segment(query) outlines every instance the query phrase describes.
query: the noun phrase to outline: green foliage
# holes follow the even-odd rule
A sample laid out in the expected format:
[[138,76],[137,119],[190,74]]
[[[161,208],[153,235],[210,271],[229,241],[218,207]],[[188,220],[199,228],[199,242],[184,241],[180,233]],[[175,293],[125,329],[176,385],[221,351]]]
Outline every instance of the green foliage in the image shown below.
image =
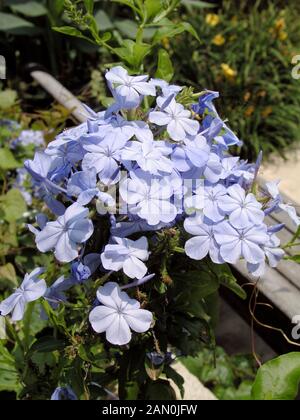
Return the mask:
[[239,152],[244,157],[251,160],[255,158],[262,149],[266,156],[274,151],[284,153],[285,148],[300,139],[298,134],[300,122],[299,110],[300,102],[300,83],[291,76],[292,67],[291,62],[300,40],[300,35],[294,3],[277,5],[270,1],[265,2],[257,1],[253,4],[245,1],[239,2],[236,7],[232,7],[232,1],[227,0],[216,10],[200,10],[196,13],[193,7],[186,18],[197,30],[201,36],[202,44],[197,43],[189,34],[185,33],[175,42],[170,43],[168,51],[173,57],[176,78],[183,84],[193,85],[198,92],[200,87],[221,92],[216,104],[222,118],[230,118],[230,126],[244,142],[244,146]]
[[15,363],[15,359],[5,346],[3,341],[0,341],[0,392],[5,390],[6,391],[13,391],[18,393],[21,388],[20,379],[18,371]]
[[0,196],[0,208],[3,213],[3,219],[9,223],[14,222],[22,218],[27,209],[27,207],[23,197],[19,190],[15,189],[10,189],[7,194]]
[[28,1],[24,3],[18,3],[14,4],[14,2],[11,6],[11,10],[16,13],[20,13],[22,15],[29,17],[34,17],[45,16],[47,13],[47,9],[41,2],[28,0],[30,1]]
[[[129,21],[127,17],[124,19],[112,18],[108,16],[105,10],[97,9],[97,5],[92,1],[77,2],[75,3],[69,0],[65,0],[65,13],[69,21],[73,26],[72,30],[70,26],[58,27],[52,28],[57,31],[68,35],[85,39],[107,50],[111,54],[117,57],[133,72],[143,69],[143,64],[146,57],[151,54],[151,56],[156,55],[156,47],[162,44],[162,41],[180,34],[184,32],[189,32],[193,37],[199,41],[198,34],[189,22],[174,22],[168,18],[180,3],[180,0],[165,1],[149,0],[136,1],[134,0],[115,0],[114,2],[130,8],[135,17]],[[159,63],[162,59],[168,66],[170,76],[170,61],[167,56],[167,52],[160,52],[158,58]],[[113,29],[117,29],[117,33]]]
[[12,152],[7,148],[3,148],[1,149],[0,150],[0,170],[5,171],[15,169],[21,166],[20,162],[17,161],[14,156]]
[[251,400],[251,392],[253,381],[255,377],[255,370],[252,356],[230,356],[220,347],[215,348],[215,354],[208,348],[204,347],[200,353],[195,357],[188,357],[181,360],[188,370],[194,375],[215,394],[218,399],[223,400]]
[[17,97],[17,93],[13,90],[9,89],[7,89],[0,92],[0,108],[5,110],[6,109],[11,108],[16,102]]
[[0,12],[0,30],[9,33],[13,33],[17,30],[22,33],[26,33],[28,32],[27,28],[33,28],[34,26],[32,23],[22,18],[11,14]]
[[252,395],[254,400],[293,400],[297,397],[300,378],[300,352],[295,352],[293,353],[286,354],[270,361],[263,365],[259,370],[252,389]]

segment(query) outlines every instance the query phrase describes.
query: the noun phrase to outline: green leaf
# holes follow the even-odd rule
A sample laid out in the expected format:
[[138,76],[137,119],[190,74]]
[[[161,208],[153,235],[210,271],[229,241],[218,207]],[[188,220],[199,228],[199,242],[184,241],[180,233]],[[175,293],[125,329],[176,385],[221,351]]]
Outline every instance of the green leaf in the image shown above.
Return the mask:
[[294,352],[279,357],[268,362],[259,369],[257,376],[252,389],[252,395],[255,400],[294,400],[297,396],[300,379],[300,352]]
[[132,40],[127,39],[129,40],[125,40],[122,47],[114,49],[114,51],[123,61],[131,66],[135,70],[139,68],[143,60],[150,52],[152,47],[150,45],[143,43],[137,43]]
[[158,78],[165,80],[169,83],[171,81],[174,75],[174,71],[171,59],[167,51],[163,49],[160,49],[158,55],[158,67],[156,72],[155,77]]
[[93,14],[94,6],[94,0],[84,0],[84,4],[86,9],[88,13]]
[[44,5],[39,2],[35,1],[27,1],[26,3],[14,4],[10,6],[13,11],[13,12],[22,14],[25,16],[32,17],[36,17],[43,16],[47,14],[47,10]]
[[45,336],[40,338],[36,341],[34,343],[31,347],[29,351],[30,354],[36,353],[44,353],[63,350],[66,345],[66,341],[56,339],[50,336]]
[[17,99],[17,92],[11,89],[7,89],[1,92],[0,93],[0,109],[6,109],[11,107],[16,103]]
[[90,38],[86,37],[82,32],[75,28],[70,26],[63,26],[61,27],[52,27],[53,30],[60,33],[71,36],[87,40],[87,41],[91,42]]
[[95,20],[97,23],[99,30],[100,31],[106,31],[106,30],[114,28],[114,25],[110,18],[105,11],[101,10],[100,10],[96,13],[95,18]]
[[14,391],[18,393],[21,388],[21,384],[19,374],[16,368],[14,358],[7,349],[4,345],[4,343],[0,342],[0,391]]
[[193,27],[190,23],[186,22],[177,23],[175,24],[168,20],[169,24],[165,25],[159,28],[156,32],[154,36],[152,41],[154,45],[159,43],[165,38],[172,38],[184,32],[188,32],[191,34],[200,42],[200,39],[197,33]]
[[5,317],[1,316],[0,317],[0,340],[5,340],[7,337],[6,332]]
[[6,195],[0,196],[0,207],[4,212],[4,219],[8,222],[13,222],[19,220],[27,210],[27,207],[23,197],[20,191],[16,189],[11,189]]
[[217,274],[220,282],[223,286],[229,289],[242,299],[246,300],[247,296],[247,295],[245,291],[238,283],[227,264],[222,264],[224,265],[214,265],[214,270]]
[[59,16],[63,13],[64,7],[64,0],[52,0],[50,3],[49,8],[55,16]]
[[10,150],[6,148],[1,148],[0,151],[0,169],[4,170],[5,171],[15,169],[21,166],[21,164],[17,161],[16,160],[14,156]]
[[202,271],[198,271],[190,271],[184,274],[176,275],[172,274],[172,278],[176,279],[178,286],[180,287],[183,278],[189,286],[191,293],[197,293],[197,297],[199,300],[208,296],[214,293],[218,290],[219,286],[219,281],[218,277],[206,272]]
[[144,3],[144,9],[146,14],[147,20],[148,21],[149,21],[154,17],[158,15],[163,9],[163,6],[162,1],[158,0],[145,0]]
[[193,7],[202,9],[205,8],[215,8],[216,6],[216,4],[209,3],[204,1],[196,0],[182,0],[182,4],[185,6],[189,7],[189,8]]
[[19,17],[12,14],[0,12],[0,31],[9,32],[13,30],[14,30],[22,28],[34,28],[34,25],[30,22],[29,22],[24,19]]
[[134,39],[136,38],[136,34],[138,29],[138,25],[133,21],[128,19],[125,19],[121,20],[116,20],[115,23],[116,28],[120,31],[123,35],[132,39]]
[[295,256],[289,256],[285,258],[288,260],[293,261],[300,264],[300,255],[293,255]]
[[171,386],[169,381],[160,379],[161,380],[154,381],[150,381],[147,387],[146,392],[146,400],[176,400],[176,395],[174,390]]
[[123,4],[129,7],[133,10],[137,12],[140,10],[134,5],[134,1],[132,0],[110,0],[113,2]]
[[8,283],[11,288],[16,287],[18,286],[18,282],[16,272],[14,266],[10,263],[8,263],[0,267],[0,285],[1,287],[4,282],[6,285],[6,281],[8,281]]
[[164,371],[168,379],[171,379],[176,384],[180,391],[181,396],[183,399],[184,395],[184,378],[178,373],[170,366],[166,366]]
[[252,400],[251,393],[252,385],[254,384],[250,381],[246,380],[240,384],[237,389],[234,386],[226,388],[220,385],[217,385],[213,390],[213,392],[219,400],[232,401],[248,401]]

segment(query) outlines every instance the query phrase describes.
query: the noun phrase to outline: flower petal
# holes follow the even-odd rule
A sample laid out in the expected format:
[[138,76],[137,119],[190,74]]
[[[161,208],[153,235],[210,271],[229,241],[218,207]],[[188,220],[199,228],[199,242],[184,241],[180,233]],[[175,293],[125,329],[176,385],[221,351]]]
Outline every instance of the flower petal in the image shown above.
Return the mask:
[[116,315],[113,322],[106,331],[106,338],[111,344],[118,345],[125,345],[129,343],[131,339],[131,334],[130,329],[126,321],[122,315],[118,315],[117,317]]
[[90,312],[89,316],[89,320],[91,324],[93,329],[98,333],[101,333],[107,330],[112,323],[113,323],[116,316],[118,316],[118,315],[115,309],[110,307],[104,306],[97,306]]
[[124,317],[130,328],[134,331],[140,333],[146,332],[150,327],[153,320],[153,316],[151,312],[147,310],[142,309],[139,309],[135,310],[129,310],[124,312]]

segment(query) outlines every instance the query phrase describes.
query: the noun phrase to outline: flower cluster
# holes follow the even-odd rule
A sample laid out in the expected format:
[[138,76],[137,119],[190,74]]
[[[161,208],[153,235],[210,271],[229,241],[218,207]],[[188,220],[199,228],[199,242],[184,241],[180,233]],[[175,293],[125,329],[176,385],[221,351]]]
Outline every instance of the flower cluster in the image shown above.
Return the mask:
[[[183,95],[182,88],[144,75],[134,77],[121,67],[116,67],[107,72],[106,79],[115,101],[108,110],[96,113],[89,109],[90,117],[86,123],[63,132],[42,151],[36,152],[34,159],[26,162],[25,167],[33,179],[34,188],[53,214],[53,221],[40,214],[37,219],[38,227],[29,226],[35,237],[37,248],[42,252],[52,251],[59,262],[72,263],[70,279],[59,278],[48,290],[42,282],[28,281],[0,306],[1,313],[5,315],[14,309],[14,319],[20,319],[26,302],[44,295],[54,308],[66,299],[65,292],[70,286],[89,280],[97,269],[113,276],[120,284],[110,281],[99,288],[89,318],[92,328],[98,333],[106,332],[106,339],[114,345],[127,344],[131,338],[131,330],[141,333],[149,329],[153,320],[151,312],[140,308],[140,303],[130,298],[122,289],[140,285],[152,278],[147,265],[155,246],[154,233],[172,227],[180,227],[187,257],[200,261],[208,256],[215,264],[236,263],[241,259],[245,260],[251,273],[261,277],[268,262],[274,268],[284,255],[276,234],[283,226],[267,226],[265,217],[273,212],[286,211],[296,224],[300,222],[293,208],[284,204],[277,189],[277,184],[268,184],[265,189],[257,192],[256,181],[261,159],[254,165],[230,155],[229,148],[242,143],[219,116],[213,103],[219,93],[206,91],[198,95],[199,101],[191,107],[185,107],[181,102]],[[109,224],[107,239],[95,248],[100,231],[104,229],[104,223]],[[129,284],[121,286],[127,279],[131,279]]]

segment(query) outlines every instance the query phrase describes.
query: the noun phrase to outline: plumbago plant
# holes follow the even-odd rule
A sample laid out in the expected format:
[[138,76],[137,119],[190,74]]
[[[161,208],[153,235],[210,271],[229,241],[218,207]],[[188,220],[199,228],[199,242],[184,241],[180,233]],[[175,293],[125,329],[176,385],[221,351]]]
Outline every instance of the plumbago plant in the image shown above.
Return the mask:
[[63,132],[42,151],[36,152],[34,159],[26,161],[25,166],[37,191],[45,201],[46,211],[36,217],[36,225],[29,225],[39,252],[54,255],[56,262],[45,268],[39,267],[27,274],[18,288],[0,304],[1,315],[6,317],[7,341],[0,354],[6,364],[6,374],[16,379],[14,389],[20,399],[94,399],[105,398],[136,399],[175,399],[174,382],[183,394],[183,379],[171,365],[181,355],[196,355],[203,342],[214,348],[213,325],[217,293],[220,286],[228,287],[243,298],[245,294],[235,281],[228,265],[244,259],[252,275],[261,276],[267,263],[274,267],[285,256],[276,234],[283,225],[267,226],[264,217],[275,211],[286,211],[299,224],[295,210],[282,202],[276,183],[269,183],[263,191],[259,189],[256,182],[260,162],[251,164],[230,155],[229,147],[241,144],[236,136],[219,117],[213,103],[216,92],[204,92],[197,94],[159,79],[151,79],[146,75],[131,76],[123,67],[115,67],[106,73],[106,79],[114,99],[113,106],[98,114],[89,109],[90,117],[86,123]]

